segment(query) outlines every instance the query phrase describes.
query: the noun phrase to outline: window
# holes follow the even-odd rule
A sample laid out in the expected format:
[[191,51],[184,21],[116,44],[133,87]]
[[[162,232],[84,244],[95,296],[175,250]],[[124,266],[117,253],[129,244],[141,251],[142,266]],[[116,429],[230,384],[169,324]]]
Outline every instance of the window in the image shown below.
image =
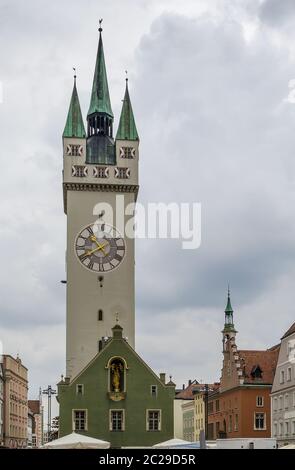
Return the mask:
[[282,410],[283,408],[283,396],[280,396],[279,399],[279,410]]
[[83,395],[84,393],[84,385],[82,384],[77,384],[76,387],[76,394],[79,395]]
[[280,373],[280,382],[281,384],[284,383],[285,379],[284,378],[284,370],[281,370]]
[[216,400],[215,404],[216,402],[216,412],[218,412],[220,410],[219,401],[220,400]]
[[291,381],[291,367],[288,367],[287,372],[287,381]]
[[274,423],[273,432],[274,437],[278,436],[277,435],[277,423]]
[[157,397],[157,385],[151,385],[151,396],[153,397]]
[[209,402],[208,405],[208,413],[211,414],[212,414],[214,410],[213,409],[213,402]]
[[161,429],[161,411],[159,410],[147,410],[147,430],[150,431],[160,431]]
[[110,410],[110,430],[113,431],[124,431],[124,410]]
[[98,312],[98,321],[103,321],[103,311],[100,309]]
[[284,399],[284,405],[285,409],[288,409],[289,407],[289,395],[287,394],[285,394]]
[[263,407],[264,405],[264,397],[260,396],[257,396],[256,399],[256,406],[259,407]]
[[109,168],[107,167],[101,167],[97,166],[93,168],[93,176],[96,178],[108,178],[109,176]]
[[283,424],[284,423],[280,422],[279,427],[279,435],[282,436],[283,434]]
[[264,430],[266,429],[265,424],[265,414],[263,413],[255,413],[254,418],[254,429],[257,430]]
[[116,167],[115,170],[115,175],[114,173],[115,178],[122,179],[126,179],[130,178],[130,169],[125,167],[126,168],[122,168]]
[[293,421],[292,424],[292,433],[294,436],[295,432],[295,421]]
[[81,145],[76,145],[68,144],[67,147],[67,155],[72,156],[83,156],[83,146]]
[[88,167],[83,165],[73,165],[72,168],[72,177],[87,177],[88,175]]
[[276,396],[273,400],[273,410],[276,411],[277,409],[277,400]]
[[86,410],[73,410],[73,418],[74,430],[77,431],[82,431],[87,430],[87,415]]
[[229,430],[228,428],[229,432],[232,432],[232,415],[230,415],[229,418]]
[[289,422],[285,422],[285,435],[288,436],[289,434]]
[[234,431],[237,431],[238,429],[238,414],[235,414],[235,420],[234,427]]
[[136,155],[135,150],[135,148],[131,147],[121,147],[119,153],[120,151],[120,156],[121,158],[130,159],[134,159]]
[[216,422],[216,438],[220,437],[219,436],[220,427],[220,423],[218,422]]

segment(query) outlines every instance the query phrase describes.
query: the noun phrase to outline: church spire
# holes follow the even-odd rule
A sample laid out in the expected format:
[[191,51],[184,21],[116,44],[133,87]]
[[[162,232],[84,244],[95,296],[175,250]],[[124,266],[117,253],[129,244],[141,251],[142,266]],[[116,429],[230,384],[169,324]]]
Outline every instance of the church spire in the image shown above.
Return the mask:
[[120,119],[116,137],[116,140],[139,140],[133,112],[128,88],[128,78],[126,78],[126,85]]
[[99,42],[94,75],[91,98],[90,105],[88,112],[88,116],[97,113],[104,113],[113,118],[113,114],[111,106],[106,69],[103,46],[102,37],[102,30],[101,26],[102,20],[100,20],[99,35]]
[[[76,84],[76,74],[75,72],[74,78],[74,83],[71,100],[66,122],[65,129],[64,127],[63,137],[72,138],[72,137],[81,138],[85,138],[86,136],[80,105]],[[74,71],[76,72],[75,68]]]

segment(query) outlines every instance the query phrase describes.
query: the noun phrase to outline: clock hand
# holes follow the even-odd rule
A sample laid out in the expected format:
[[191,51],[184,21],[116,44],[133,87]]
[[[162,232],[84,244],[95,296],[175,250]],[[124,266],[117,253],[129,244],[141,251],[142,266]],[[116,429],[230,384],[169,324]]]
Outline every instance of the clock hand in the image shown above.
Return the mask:
[[105,252],[104,248],[107,244],[107,241],[106,243],[102,245],[97,242],[96,242],[98,246],[94,249],[90,251],[85,252],[85,255],[88,256],[89,256],[97,251],[101,250],[103,252],[104,256],[106,256],[106,252]]

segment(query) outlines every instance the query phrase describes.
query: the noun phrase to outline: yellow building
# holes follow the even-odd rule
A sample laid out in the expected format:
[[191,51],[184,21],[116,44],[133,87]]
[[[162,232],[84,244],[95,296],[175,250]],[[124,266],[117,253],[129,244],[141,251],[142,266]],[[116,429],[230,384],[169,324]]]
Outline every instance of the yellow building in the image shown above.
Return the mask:
[[200,437],[200,431],[203,430],[205,431],[205,409],[204,392],[202,391],[197,390],[194,395],[194,407],[195,421],[195,441],[199,441]]

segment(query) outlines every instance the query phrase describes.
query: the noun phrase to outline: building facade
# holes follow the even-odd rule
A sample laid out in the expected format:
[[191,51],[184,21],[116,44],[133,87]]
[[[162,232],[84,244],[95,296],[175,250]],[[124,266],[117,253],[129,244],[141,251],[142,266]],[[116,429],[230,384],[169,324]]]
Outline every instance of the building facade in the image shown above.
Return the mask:
[[220,384],[220,388],[209,394],[208,401],[208,439],[225,438],[240,438],[244,437],[263,438],[271,437],[271,407],[270,394],[274,378],[278,356],[279,345],[267,350],[238,350],[236,342],[236,332],[233,321],[233,310],[231,306],[230,296],[228,292],[228,299],[225,311],[225,322],[223,332],[223,363]]
[[31,438],[33,448],[38,448],[42,446],[42,432],[43,424],[42,409],[41,400],[29,400],[28,402],[28,406],[29,410],[32,414],[32,440]]
[[4,446],[11,448],[23,448],[27,446],[28,416],[28,370],[22,363],[21,359],[18,356],[16,359],[9,355],[3,355],[4,385]]
[[0,356],[0,446],[1,448],[4,444],[4,376],[3,361],[2,356]]
[[160,378],[148,367],[124,338],[122,329],[118,324],[113,327],[113,337],[109,338],[102,349],[88,365],[75,378],[62,380],[58,385],[58,400],[60,404],[59,431],[59,438],[74,431],[111,442],[111,448],[148,446],[173,438],[173,404],[175,393],[175,385],[171,380],[165,384],[165,374],[161,374]]
[[[65,128],[63,134],[63,175],[64,209],[67,216],[67,240],[66,263],[67,280],[66,360],[66,377],[75,377],[96,355],[105,336],[111,336],[111,328],[115,324],[117,313],[129,343],[134,348],[135,342],[134,243],[132,218],[135,212],[132,206],[136,201],[138,190],[138,152],[139,140],[130,99],[127,80],[119,124],[115,139],[113,135],[113,116],[108,85],[102,38],[102,30],[100,26],[98,48],[90,104],[87,116],[87,133],[85,129],[76,84],[76,76]],[[129,220],[131,236],[125,237],[125,227]]]
[[281,340],[279,355],[271,396],[272,404],[272,437],[276,438],[279,446],[290,444],[295,444],[295,322],[283,336]]

